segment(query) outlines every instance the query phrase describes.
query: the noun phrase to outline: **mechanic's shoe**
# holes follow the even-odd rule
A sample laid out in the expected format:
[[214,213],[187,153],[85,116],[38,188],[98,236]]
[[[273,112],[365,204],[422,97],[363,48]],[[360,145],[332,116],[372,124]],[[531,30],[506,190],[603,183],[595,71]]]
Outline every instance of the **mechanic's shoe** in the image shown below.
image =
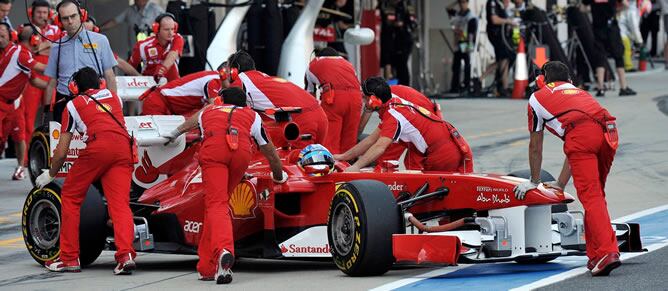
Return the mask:
[[124,259],[120,259],[123,261],[117,263],[117,265],[114,269],[113,271],[115,275],[128,275],[132,274],[132,271],[136,269],[136,265],[130,253],[127,254],[128,257]]
[[597,88],[597,92],[595,96],[598,97],[605,97],[605,93],[604,90],[598,89]]
[[203,281],[212,281],[216,278],[213,276],[208,276],[202,275],[202,274],[198,272],[198,280]]
[[619,96],[632,96],[637,94],[638,93],[628,87],[626,88],[620,89]]
[[232,282],[232,274],[231,268],[234,263],[234,257],[229,251],[224,249],[220,256],[219,256],[217,269],[215,277],[216,281],[216,284],[228,284]]
[[609,253],[596,262],[594,266],[591,270],[592,276],[609,276],[610,272],[621,265],[621,262],[619,258],[619,253]]
[[46,261],[45,266],[49,271],[54,272],[81,272],[81,269],[80,264],[78,260],[71,262],[64,262],[59,259],[54,260]]
[[12,176],[12,180],[21,180],[25,179],[25,174],[24,167],[20,166],[18,166],[15,170],[15,171]]

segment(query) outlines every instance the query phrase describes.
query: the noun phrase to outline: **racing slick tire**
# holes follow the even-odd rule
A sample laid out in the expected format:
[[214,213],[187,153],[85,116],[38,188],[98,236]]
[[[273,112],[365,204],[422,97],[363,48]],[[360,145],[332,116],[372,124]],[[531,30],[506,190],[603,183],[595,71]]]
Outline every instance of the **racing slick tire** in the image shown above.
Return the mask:
[[[530,179],[531,175],[531,173],[529,169],[524,169],[526,170],[520,170],[509,173],[508,176],[516,177],[521,178]],[[552,205],[552,213],[557,213],[569,211],[566,204],[554,204],[556,205]],[[553,175],[546,171],[541,169],[541,172],[540,177],[541,181],[554,181],[556,180]]]
[[330,205],[328,217],[328,240],[334,262],[341,271],[350,276],[370,276],[381,275],[387,272],[394,262],[392,246],[392,234],[401,233],[401,219],[400,212],[394,197],[385,184],[374,180],[356,180],[344,184],[337,188]]
[[50,168],[50,148],[49,129],[47,125],[44,125],[37,128],[33,133],[28,149],[28,171],[31,183],[35,186],[35,179],[42,173],[42,169],[46,169]]
[[[47,261],[57,258],[60,254],[59,242],[60,236],[61,210],[61,198],[60,193],[62,186],[62,180],[57,180],[40,189],[33,188],[27,197],[22,210],[22,231],[25,244],[30,254],[36,262],[42,265]],[[106,229],[107,209],[100,193],[94,186],[90,186],[88,190],[80,211],[80,234],[79,238],[80,246],[80,265],[86,266],[94,262],[100,255],[106,244]]]

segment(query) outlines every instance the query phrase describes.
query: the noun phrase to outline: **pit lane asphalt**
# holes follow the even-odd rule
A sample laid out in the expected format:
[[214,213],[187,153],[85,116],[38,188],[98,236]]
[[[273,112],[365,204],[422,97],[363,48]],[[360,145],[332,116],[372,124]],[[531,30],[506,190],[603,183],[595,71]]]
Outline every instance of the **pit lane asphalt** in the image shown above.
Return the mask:
[[[198,282],[194,270],[197,258],[193,256],[150,254],[140,254],[137,260],[139,269],[133,276],[119,278],[112,275],[111,271],[114,266],[112,252],[106,252],[89,268],[78,274],[52,274],[39,267],[29,256],[22,241],[20,231],[20,210],[30,185],[28,181],[17,182],[9,180],[15,160],[0,160],[0,289],[7,290],[24,289],[31,290],[42,289],[57,290],[80,289],[116,290],[195,289],[212,289],[217,287],[210,282]],[[668,112],[668,99],[659,97],[666,95],[668,73],[661,71],[629,75],[629,84],[641,94],[635,97],[617,97],[615,92],[598,100],[618,118],[621,144],[607,184],[608,205],[614,218],[668,203],[665,187],[668,176],[668,117],[661,112]],[[527,168],[526,101],[486,99],[439,100],[447,119],[457,126],[473,147],[477,172],[490,172],[503,173]],[[241,260],[235,267],[234,281],[230,287],[247,290],[337,290],[341,289],[360,290],[372,288],[402,279],[416,277],[437,269],[433,267],[397,267],[381,277],[367,278],[347,278],[328,262],[277,261],[263,260]],[[577,289],[644,290],[668,289],[668,280],[664,276],[668,254],[668,249],[661,249],[650,254],[630,259],[608,279],[592,278],[585,274],[544,288],[571,290]],[[560,140],[549,136],[545,141],[543,168],[556,175],[563,161]],[[374,118],[367,128],[372,128],[379,122]],[[582,208],[577,202],[570,205],[574,209]],[[574,194],[572,185],[565,189]]]

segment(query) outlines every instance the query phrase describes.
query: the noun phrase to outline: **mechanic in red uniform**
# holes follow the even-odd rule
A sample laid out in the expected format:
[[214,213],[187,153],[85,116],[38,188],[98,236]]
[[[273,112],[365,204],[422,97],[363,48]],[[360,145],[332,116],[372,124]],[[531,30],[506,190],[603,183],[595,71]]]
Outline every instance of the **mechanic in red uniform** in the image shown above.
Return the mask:
[[[252,109],[263,111],[269,109],[281,107],[300,107],[302,112],[292,115],[293,121],[298,125],[301,135],[307,134],[311,136],[310,140],[301,139],[293,144],[297,149],[313,143],[323,143],[328,131],[327,124],[327,116],[315,98],[298,86],[282,78],[269,76],[256,70],[254,61],[250,55],[243,51],[239,51],[229,57],[227,62],[229,67],[229,80],[231,86],[243,87],[247,96],[247,102]],[[264,119],[269,120],[269,116],[262,114]],[[234,71],[238,71],[238,75]]]
[[[34,0],[31,4],[27,11],[28,13],[29,21],[34,25],[39,28],[42,35],[46,37],[50,40],[55,41],[61,37],[61,31],[58,26],[50,23],[50,22],[53,17],[53,12],[50,5],[49,1],[45,0]],[[38,33],[37,36],[41,38],[41,37]]]
[[333,155],[336,160],[350,160],[359,157],[355,163],[345,170],[349,172],[357,172],[381,156],[391,143],[400,141],[410,144],[408,155],[417,155],[424,157],[418,170],[437,171],[451,171],[468,172],[472,170],[472,162],[470,149],[459,133],[448,123],[439,118],[429,110],[396,97],[392,96],[389,86],[384,82],[375,83],[371,87],[366,81],[363,87],[365,94],[370,95],[370,101],[367,106],[379,111],[381,122],[378,128],[366,138],[350,150],[340,155]]
[[614,158],[618,142],[615,118],[594,99],[588,92],[578,89],[570,83],[569,71],[566,65],[557,61],[545,63],[543,70],[546,86],[531,95],[528,107],[528,121],[530,133],[529,160],[531,171],[531,179],[518,185],[515,189],[517,199],[523,199],[528,191],[538,187],[542,160],[543,130],[546,125],[548,130],[564,141],[564,151],[567,157],[557,182],[546,183],[550,186],[563,189],[568,182],[572,174],[577,194],[585,210],[585,225],[586,251],[589,258],[588,266],[593,276],[606,276],[615,268],[621,264],[615,233],[612,229],[605,199],[605,183]]
[[46,268],[55,272],[80,272],[79,251],[79,231],[80,209],[89,188],[94,181],[101,181],[103,192],[107,202],[110,216],[113,223],[117,265],[114,270],[114,274],[130,274],[135,268],[134,259],[136,255],[132,245],[134,234],[133,216],[129,206],[129,195],[133,163],[131,139],[125,126],[122,111],[122,100],[108,89],[99,89],[100,80],[95,70],[89,67],[84,67],[75,73],[69,87],[75,97],[68,102],[62,116],[61,134],[51,162],[51,167],[36,178],[36,186],[41,189],[52,181],[65,161],[72,136],[75,130],[83,135],[86,148],[82,150],[66,177],[61,191],[62,207],[62,221],[60,231],[60,255],[58,259],[46,262]]
[[160,87],[155,87],[146,91],[139,99],[143,102],[142,107],[142,115],[180,115],[189,116],[196,113],[206,105],[209,99],[217,97],[221,86],[220,81],[219,73],[215,71],[203,71],[191,74],[170,82]]
[[[433,102],[428,98],[418,91],[410,87],[402,85],[391,85],[390,90],[393,97],[401,99],[403,103],[416,105],[428,110],[440,119],[442,119],[442,114],[439,106]],[[385,161],[398,161],[410,145],[400,141],[391,144],[377,160],[378,167]],[[407,155],[404,160],[404,164],[407,169],[419,169],[422,162],[422,156],[418,155]],[[386,83],[386,80],[380,77],[372,77],[365,80],[363,87],[368,87],[373,88],[382,83]],[[373,110],[365,108],[359,130],[361,133],[369,120]],[[364,91],[364,100],[368,101],[369,96],[373,94]]]
[[[43,72],[45,68],[44,64],[36,62],[33,58],[29,48],[24,46],[31,36],[30,32],[24,31],[19,35],[9,27],[8,23],[0,22],[0,50],[2,54],[0,57],[0,125],[5,124],[5,119],[12,115],[19,119],[23,116],[20,112],[16,112],[15,101],[20,95],[29,81],[37,86],[45,87],[46,83],[34,78],[29,77],[32,71]],[[23,167],[24,163],[23,158],[25,154],[26,144],[21,133],[16,133],[16,138],[20,138],[14,140],[17,144],[17,167],[13,175],[13,180],[19,180],[24,178]],[[5,140],[3,130],[0,133],[0,142]],[[20,41],[22,44],[16,44],[15,41]],[[12,127],[15,125],[11,123],[7,125]],[[20,121],[16,125],[20,125]]]
[[334,48],[326,47],[318,52],[315,59],[310,62],[306,75],[307,90],[316,97],[316,90],[321,89],[320,103],[328,119],[328,133],[324,140],[324,146],[333,153],[342,153],[353,147],[356,143],[358,134],[357,130],[360,120],[362,108],[362,96],[360,92],[360,83],[352,64],[338,54]]
[[142,67],[141,73],[146,76],[154,76],[154,79],[159,83],[161,78],[166,78],[169,82],[179,78],[178,65],[178,60],[182,53],[184,44],[184,39],[178,32],[178,24],[174,15],[170,13],[164,13],[157,16],[152,27],[154,35],[142,41],[136,43],[132,50],[131,58],[127,61],[135,68],[141,63]]
[[232,273],[230,269],[234,261],[234,243],[232,221],[229,211],[229,194],[239,183],[248,167],[251,156],[251,137],[268,160],[272,171],[271,175],[275,183],[284,183],[287,179],[287,175],[282,169],[282,164],[273,144],[268,138],[262,126],[262,121],[259,115],[246,105],[245,93],[239,88],[232,87],[221,91],[223,105],[209,105],[178,127],[166,137],[173,140],[181,134],[199,127],[203,135],[203,140],[199,155],[199,162],[202,169],[202,179],[205,189],[205,214],[202,233],[198,247],[199,261],[197,265],[200,280],[216,280],[217,284],[226,284],[232,282]]

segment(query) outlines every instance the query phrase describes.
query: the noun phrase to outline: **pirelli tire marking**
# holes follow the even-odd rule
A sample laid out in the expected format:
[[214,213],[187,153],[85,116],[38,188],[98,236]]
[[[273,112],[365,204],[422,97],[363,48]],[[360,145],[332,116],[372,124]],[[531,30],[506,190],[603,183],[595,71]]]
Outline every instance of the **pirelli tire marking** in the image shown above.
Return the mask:
[[339,187],[332,201],[332,207],[330,207],[330,217],[329,221],[331,221],[332,210],[336,207],[336,204],[342,203],[347,206],[349,206],[355,226],[352,235],[352,246],[348,252],[344,254],[336,254],[337,251],[334,246],[330,243],[335,264],[344,272],[349,271],[354,267],[360,257],[360,252],[362,249],[360,213],[360,210],[356,201],[351,192],[343,187]]
[[[31,191],[26,199],[22,212],[22,232],[25,244],[30,254],[39,264],[57,258],[60,254],[59,242],[60,224],[61,198],[53,189],[46,187],[40,190]],[[39,222],[34,220],[46,219],[39,215],[51,215],[50,219],[56,219],[56,225],[50,225],[58,228],[49,232],[44,229],[38,229],[38,227],[47,227]],[[55,218],[49,211],[57,211]],[[40,238],[46,240],[41,242],[35,240],[35,238]],[[47,244],[47,248],[38,244]]]

